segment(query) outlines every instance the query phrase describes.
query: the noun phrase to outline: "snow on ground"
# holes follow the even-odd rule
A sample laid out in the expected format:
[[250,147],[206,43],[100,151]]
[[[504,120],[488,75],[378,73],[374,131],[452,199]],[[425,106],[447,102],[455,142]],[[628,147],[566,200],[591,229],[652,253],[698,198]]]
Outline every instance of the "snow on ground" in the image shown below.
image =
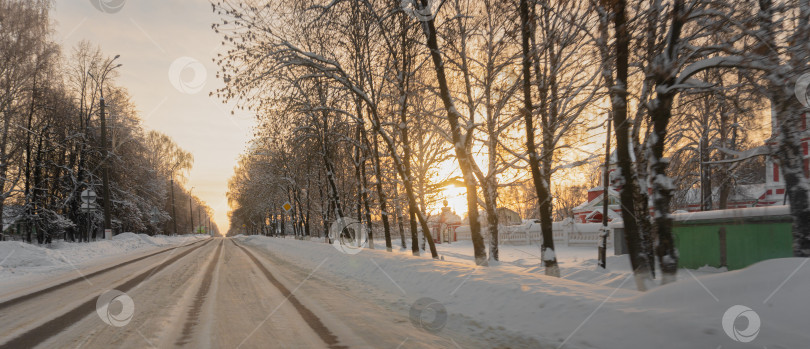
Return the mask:
[[[604,286],[615,287],[619,286],[632,270],[629,259],[626,255],[618,256],[613,255],[613,248],[609,246],[606,261],[607,269],[600,269],[597,264],[597,248],[593,246],[566,246],[558,244],[555,248],[555,252],[561,271],[561,278]],[[540,244],[536,243],[532,245],[499,245],[499,263],[496,262],[499,268],[507,270],[544,274],[544,268],[541,263]],[[445,260],[474,263],[473,249],[471,241],[460,241],[449,244],[436,244],[437,251]],[[690,273],[697,276],[722,272],[726,271],[725,267],[721,269],[707,266],[697,270],[683,271],[678,275],[678,279],[691,278]],[[623,288],[635,290],[635,283],[629,282],[622,285]],[[424,258],[430,258],[429,252],[422,252]],[[400,252],[410,254],[410,250]]]
[[148,252],[163,247],[188,243],[209,237],[208,235],[150,236],[145,234],[123,233],[113,237],[112,240],[100,240],[88,243],[66,242],[62,240],[58,240],[50,244],[40,245],[32,244],[16,241],[0,241],[0,289],[0,294],[12,287],[17,287],[45,280],[55,275],[73,273],[77,276],[86,268],[116,262],[124,262],[130,256]]
[[[444,261],[410,256],[408,251],[389,253],[383,250],[364,250],[355,255],[344,254],[328,244],[257,236],[239,237],[242,242],[265,250],[272,255],[312,272],[313,277],[324,278],[367,295],[369,300],[389,304],[389,309],[407,315],[416,300],[428,296],[440,302],[449,314],[445,333],[469,332],[499,338],[509,347],[524,347],[522,338],[532,338],[550,348],[807,348],[810,340],[806,327],[807,291],[810,287],[810,266],[807,259],[790,258],[765,261],[745,269],[729,272],[680,270],[679,281],[643,293],[633,290],[625,256],[612,256],[608,259],[609,273],[599,272],[593,266],[594,248],[561,248],[559,252],[564,279],[543,276],[535,251],[525,250],[526,246],[506,246],[502,251],[502,264],[489,267],[474,267],[464,244],[440,245]],[[738,305],[750,308],[747,312],[734,312]]]
[[[604,286],[615,287],[621,286],[626,289],[633,290],[637,289],[634,282],[622,283],[632,270],[629,259],[626,255],[614,256],[612,245],[608,249],[606,261],[607,269],[598,268],[597,257],[598,252],[596,246],[566,246],[558,243],[555,247],[555,252],[561,272],[561,278]],[[503,244],[499,246],[499,261],[489,261],[490,265],[504,270],[542,274],[545,270],[541,263],[540,242],[528,245]],[[451,243],[435,244],[441,260],[474,264],[473,249],[471,241],[459,241]],[[705,266],[696,270],[692,269],[687,271],[683,268],[676,278],[680,280],[687,278],[691,279],[692,275],[699,276],[726,272],[727,268],[718,268]],[[411,256],[410,241],[406,243],[407,249],[401,249],[401,245],[398,240],[394,241],[394,253]],[[384,241],[375,240],[375,248],[384,250]],[[420,258],[431,259],[430,252],[422,250]],[[312,241],[324,242],[323,239],[312,238]],[[660,275],[660,266],[656,265],[658,275]],[[234,237],[241,238],[246,236],[241,234]]]

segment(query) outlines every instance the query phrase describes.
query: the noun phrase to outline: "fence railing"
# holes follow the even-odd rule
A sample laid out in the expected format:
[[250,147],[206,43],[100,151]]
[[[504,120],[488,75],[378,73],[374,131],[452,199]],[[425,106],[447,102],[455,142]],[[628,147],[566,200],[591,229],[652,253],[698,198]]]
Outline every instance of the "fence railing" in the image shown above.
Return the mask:
[[[556,222],[551,225],[555,243],[570,246],[598,246],[600,238],[599,236],[602,225],[598,223],[580,223]],[[504,244],[510,244],[521,245],[538,243],[542,242],[542,235],[540,223],[527,223],[522,225],[504,226],[499,226],[499,243]],[[455,234],[457,241],[471,240],[469,225],[457,227]],[[384,244],[384,234],[381,227],[372,226],[375,245]],[[317,241],[325,241],[324,237],[297,237],[287,234],[286,239],[299,239]],[[392,229],[392,241],[395,246],[399,244],[400,238],[398,229]],[[482,234],[487,238],[487,226],[482,225]],[[614,245],[612,236],[607,239],[608,246]],[[410,242],[409,233],[406,228],[406,239]],[[422,241],[422,235],[420,230],[419,234],[419,241]]]

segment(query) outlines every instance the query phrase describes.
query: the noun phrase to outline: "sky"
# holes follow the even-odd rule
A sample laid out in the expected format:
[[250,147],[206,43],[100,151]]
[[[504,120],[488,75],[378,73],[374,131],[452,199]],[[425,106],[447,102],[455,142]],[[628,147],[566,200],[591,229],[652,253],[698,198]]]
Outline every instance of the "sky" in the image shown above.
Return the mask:
[[207,0],[56,0],[52,14],[55,22],[54,39],[63,46],[63,57],[69,57],[77,43],[84,40],[99,46],[107,57],[120,55],[117,84],[127,88],[140,113],[144,126],[169,135],[181,147],[194,155],[194,165],[188,176],[187,188],[194,187],[193,193],[214,209],[216,222],[222,233],[228,229],[227,182],[232,173],[239,154],[244,151],[255,123],[253,116],[237,111],[231,116],[232,107],[224,104],[208,93],[223,85],[215,76],[217,67],[211,60],[221,49],[221,38],[211,30],[211,24],[218,20]]

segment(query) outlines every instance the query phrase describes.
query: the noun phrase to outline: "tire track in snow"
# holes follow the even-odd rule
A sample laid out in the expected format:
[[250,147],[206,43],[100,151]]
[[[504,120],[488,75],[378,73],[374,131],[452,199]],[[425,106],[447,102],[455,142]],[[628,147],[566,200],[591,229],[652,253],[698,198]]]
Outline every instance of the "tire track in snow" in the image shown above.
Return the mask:
[[82,281],[88,279],[101,275],[116,269],[145,259],[174,250],[178,248],[187,247],[205,241],[209,241],[209,238],[184,245],[172,247],[130,260],[99,270],[83,276],[79,277],[39,290],[14,298],[3,301],[0,305],[0,312],[3,312],[7,308],[35,298],[64,288]]
[[292,292],[277,279],[272,274],[248,249],[236,243],[233,239],[229,239],[233,244],[244,252],[262,272],[265,276],[286,298],[294,307],[303,319],[318,336],[327,344],[329,348],[336,349],[341,349],[347,347],[339,345],[339,340],[323,323],[320,318],[299,301]]
[[176,341],[175,345],[182,346],[188,344],[192,337],[194,328],[199,322],[199,317],[211,286],[213,278],[214,271],[221,256],[221,252],[223,247],[223,240],[221,240],[218,246],[213,259],[208,264],[200,286],[192,304],[191,308],[188,312],[187,319],[183,327],[181,338]]
[[[44,342],[48,339],[64,330],[87,316],[96,312],[96,307],[97,297],[92,297],[71,310],[17,336],[0,345],[0,349],[11,348],[31,348]],[[112,289],[116,289],[122,292],[126,292],[136,287],[152,275],[164,269],[178,260],[208,244],[213,239],[206,239],[204,244],[189,249],[157,265],[118,285],[109,287]]]

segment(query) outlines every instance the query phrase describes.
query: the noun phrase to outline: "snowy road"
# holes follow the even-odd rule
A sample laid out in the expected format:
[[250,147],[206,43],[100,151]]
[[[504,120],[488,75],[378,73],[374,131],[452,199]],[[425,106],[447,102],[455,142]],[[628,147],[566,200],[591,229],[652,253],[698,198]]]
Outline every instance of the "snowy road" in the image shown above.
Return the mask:
[[[622,287],[631,279],[625,275],[618,285],[589,284],[569,279],[547,277],[531,269],[520,270],[519,261],[481,268],[462,258],[463,248],[442,247],[450,260],[434,260],[426,256],[412,256],[408,250],[392,251],[366,249],[354,255],[322,242],[255,236],[228,238],[148,238],[134,234],[111,240],[115,245],[131,244],[117,256],[101,254],[97,263],[74,263],[69,260],[108,242],[63,246],[51,249],[6,242],[2,254],[6,262],[0,284],[0,348],[267,348],[568,348],[575,349],[676,348],[805,348],[810,341],[806,329],[806,293],[810,286],[810,264],[806,258],[774,259],[737,271],[699,275],[683,270],[690,277],[643,293]],[[728,334],[727,313],[740,308],[756,315],[757,337],[745,343]],[[62,256],[73,268],[43,274],[40,265],[52,266],[51,254]],[[645,329],[628,337],[627,330],[636,327]],[[152,245],[149,239],[163,240],[164,244]],[[577,265],[563,266],[580,274]],[[426,307],[425,299],[441,307]],[[435,320],[441,318],[441,326],[432,329]],[[613,273],[603,272],[609,280]]]
[[[412,326],[407,317],[362,299],[361,294],[318,278],[313,270],[304,270],[274,258],[266,252],[242,245],[232,239],[217,238],[206,240],[148,255],[66,281],[58,280],[35,291],[31,288],[0,296],[0,348],[36,347],[129,348],[157,347],[230,348],[278,347],[297,348],[387,347],[394,348],[477,346],[460,334],[439,336]],[[130,321],[121,327],[106,324],[97,313],[97,301],[100,295],[111,288],[123,292],[132,299],[135,308]],[[109,309],[113,315],[122,311],[114,301]]]

